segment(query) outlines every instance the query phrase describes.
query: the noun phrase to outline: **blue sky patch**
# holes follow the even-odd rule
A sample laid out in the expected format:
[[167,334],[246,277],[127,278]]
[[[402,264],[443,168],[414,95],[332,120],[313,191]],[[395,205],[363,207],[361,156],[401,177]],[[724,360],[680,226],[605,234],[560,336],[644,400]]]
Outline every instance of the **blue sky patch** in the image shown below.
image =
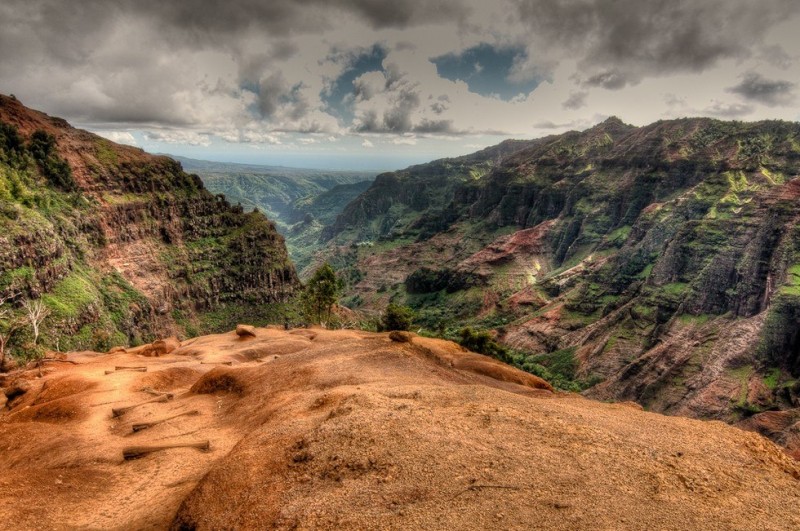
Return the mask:
[[334,82],[329,93],[322,93],[322,101],[327,105],[328,109],[348,122],[353,120],[353,112],[345,98],[354,93],[354,80],[366,72],[383,71],[382,63],[387,55],[385,50],[378,45],[374,45],[370,50],[355,57],[352,62]]
[[522,93],[527,95],[537,87],[542,80],[537,78],[516,82],[508,79],[515,62],[524,59],[526,52],[520,48],[497,48],[485,42],[457,54],[453,53],[431,58],[430,61],[436,66],[438,75],[452,81],[462,80],[467,84],[470,91],[483,96],[496,96],[503,100],[508,101]]

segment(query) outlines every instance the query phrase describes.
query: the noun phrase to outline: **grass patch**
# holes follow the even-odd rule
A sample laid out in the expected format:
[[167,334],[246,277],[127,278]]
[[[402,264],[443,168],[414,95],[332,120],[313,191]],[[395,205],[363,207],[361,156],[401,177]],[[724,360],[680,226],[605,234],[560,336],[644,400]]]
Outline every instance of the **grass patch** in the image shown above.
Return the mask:
[[118,164],[118,156],[111,143],[106,140],[98,140],[96,143],[96,156],[99,162],[105,166],[110,166]]
[[629,236],[632,229],[632,226],[626,225],[615,230],[608,235],[608,241],[609,243],[618,247],[622,246]]
[[781,287],[780,292],[787,295],[791,295],[800,296],[800,264],[795,264],[788,269],[786,283],[785,285]]
[[714,317],[709,314],[691,315],[693,314],[683,314],[678,317],[679,322],[683,324],[700,326],[710,321]]
[[669,295],[678,296],[682,295],[687,292],[690,286],[688,283],[676,282],[677,283],[672,283],[661,286],[660,289],[663,292]]
[[650,275],[653,269],[654,265],[653,263],[650,263],[639,273],[636,276],[637,279],[641,279],[643,280],[647,279]]
[[748,390],[748,384],[750,377],[754,371],[753,367],[750,365],[746,365],[735,369],[729,369],[727,372],[728,376],[739,382],[740,386],[739,394],[735,404],[736,407],[742,409],[746,409]]
[[765,387],[771,390],[777,389],[781,374],[781,370],[778,368],[773,368],[768,371],[763,380]]
[[55,318],[77,318],[87,306],[98,299],[98,293],[93,284],[78,271],[73,271],[55,286],[51,293],[43,295],[42,299],[46,305],[50,308]]
[[577,367],[577,362],[575,359],[575,347],[568,348],[559,350],[549,353],[532,356],[531,360],[547,368],[554,374],[568,380],[574,380]]

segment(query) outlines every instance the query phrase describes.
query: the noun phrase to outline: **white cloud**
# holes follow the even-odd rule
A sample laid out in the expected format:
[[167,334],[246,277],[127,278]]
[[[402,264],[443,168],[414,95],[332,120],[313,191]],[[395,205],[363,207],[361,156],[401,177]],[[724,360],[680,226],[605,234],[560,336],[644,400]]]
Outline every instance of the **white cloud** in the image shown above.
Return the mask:
[[404,135],[405,136],[396,137],[391,140],[392,143],[396,145],[416,145],[418,141],[417,140],[416,136],[410,135],[412,136]]
[[209,146],[212,142],[211,135],[197,133],[193,131],[176,130],[174,131],[147,131],[144,135],[147,140],[154,142],[176,144],[183,144],[193,146]]
[[116,143],[128,145],[133,146],[139,146],[134,136],[130,132],[124,131],[101,131],[103,130],[97,132],[98,135],[103,137]]

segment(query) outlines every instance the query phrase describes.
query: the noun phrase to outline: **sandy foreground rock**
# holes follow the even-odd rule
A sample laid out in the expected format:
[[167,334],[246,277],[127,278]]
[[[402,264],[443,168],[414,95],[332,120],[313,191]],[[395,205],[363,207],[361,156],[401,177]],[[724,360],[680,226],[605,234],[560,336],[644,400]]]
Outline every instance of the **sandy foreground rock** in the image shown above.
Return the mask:
[[[719,423],[663,416],[621,404],[608,404],[548,391],[543,381],[447,342],[413,336],[410,342],[394,342],[385,334],[348,331],[258,329],[245,341],[234,332],[192,339],[161,357],[143,357],[138,348],[112,354],[72,353],[68,359],[79,364],[51,363],[44,378],[29,378],[30,388],[0,413],[0,527],[19,529],[271,529],[800,529],[800,466],[764,437]],[[148,450],[140,459],[123,460],[124,449]],[[111,409],[137,405],[115,419]],[[130,371],[124,367],[146,367],[146,372]]]

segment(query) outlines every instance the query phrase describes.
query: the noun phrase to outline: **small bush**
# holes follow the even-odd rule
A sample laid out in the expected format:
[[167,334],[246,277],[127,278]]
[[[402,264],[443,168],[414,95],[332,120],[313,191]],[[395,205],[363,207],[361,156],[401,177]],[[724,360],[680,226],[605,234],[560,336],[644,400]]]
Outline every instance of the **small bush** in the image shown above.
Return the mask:
[[495,358],[508,363],[512,361],[509,349],[498,343],[490,333],[485,331],[474,331],[471,327],[466,327],[461,330],[459,334],[460,338],[459,343],[464,347],[475,352],[491,356]]
[[412,325],[414,318],[414,313],[410,308],[392,303],[390,303],[381,319],[380,326],[381,331],[409,331]]
[[104,329],[95,329],[92,334],[92,347],[94,351],[99,352],[106,352],[110,350],[112,346],[112,338],[111,333]]
[[49,183],[68,192],[77,190],[77,185],[74,180],[71,169],[67,161],[60,157],[56,149],[56,142],[54,137],[45,131],[36,130],[31,137],[29,149],[37,163],[43,175],[45,176]]

